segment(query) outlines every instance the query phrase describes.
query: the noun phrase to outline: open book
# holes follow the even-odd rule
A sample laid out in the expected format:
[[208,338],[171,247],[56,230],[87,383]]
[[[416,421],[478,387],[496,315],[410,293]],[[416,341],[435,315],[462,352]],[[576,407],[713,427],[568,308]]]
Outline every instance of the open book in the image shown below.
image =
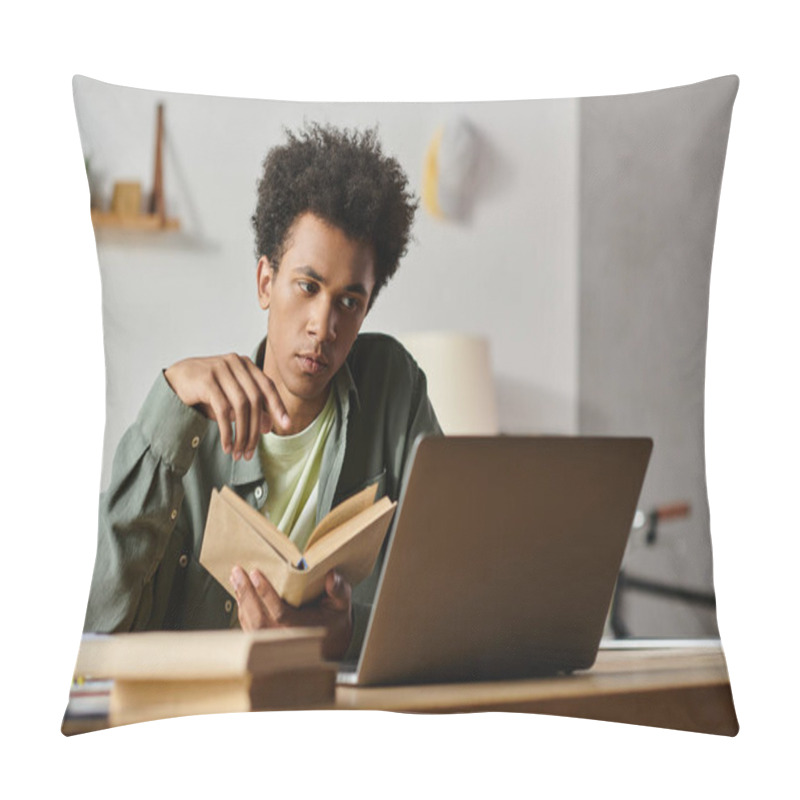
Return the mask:
[[328,571],[335,568],[352,586],[368,576],[374,567],[389,526],[396,503],[385,497],[375,502],[377,484],[373,484],[332,509],[314,529],[303,552],[265,516],[227,487],[212,493],[200,557],[200,562],[228,592],[232,592],[230,577],[233,566],[238,565],[248,572],[254,568],[259,569],[286,602],[296,607],[314,599],[324,592],[325,578]]

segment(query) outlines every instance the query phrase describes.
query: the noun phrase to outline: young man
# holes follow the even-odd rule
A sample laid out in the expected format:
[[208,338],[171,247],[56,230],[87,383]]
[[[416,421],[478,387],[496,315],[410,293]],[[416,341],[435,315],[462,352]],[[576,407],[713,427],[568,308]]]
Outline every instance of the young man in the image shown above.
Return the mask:
[[344,498],[376,480],[380,491],[396,500],[414,440],[420,433],[441,433],[427,396],[424,374],[397,341],[379,334],[358,335],[366,314],[405,253],[416,204],[407,189],[407,179],[397,161],[384,155],[373,131],[361,134],[313,125],[267,154],[253,222],[257,241],[257,289],[261,308],[269,311],[267,336],[251,359],[237,355],[191,358],[174,364],[158,376],[133,426],[126,432],[115,455],[110,486],[101,497],[98,550],[85,625],[89,631],[242,627],[246,629],[293,625],[322,625],[328,629],[324,651],[332,659],[359,650],[378,574],[351,588],[336,572],[328,574],[325,595],[317,602],[297,610],[282,602],[261,572],[235,568],[230,578],[237,604],[198,562],[211,490],[228,484],[302,547],[318,519]]

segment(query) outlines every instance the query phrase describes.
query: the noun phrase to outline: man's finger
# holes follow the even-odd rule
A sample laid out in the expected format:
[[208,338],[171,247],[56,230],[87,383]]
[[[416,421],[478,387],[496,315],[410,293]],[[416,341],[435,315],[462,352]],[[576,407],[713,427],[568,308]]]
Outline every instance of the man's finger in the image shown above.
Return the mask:
[[232,453],[233,441],[231,421],[232,410],[224,392],[215,382],[209,391],[209,404],[211,411],[211,418],[216,420],[219,427],[220,435],[220,440],[223,451],[227,454]]
[[351,602],[351,588],[348,582],[335,570],[331,570],[326,576],[326,584],[325,582],[326,596],[322,602],[328,608],[333,610],[342,611],[349,609]]
[[235,566],[232,571],[230,579],[237,599],[239,620],[243,630],[248,631],[270,627],[270,619],[253,585],[241,567]]
[[232,367],[228,360],[224,360],[219,372],[218,380],[229,402],[235,413],[235,441],[233,447],[233,457],[238,460],[244,453],[250,431],[250,420],[251,404]]
[[246,459],[252,458],[258,445],[262,424],[261,416],[264,407],[261,389],[250,371],[249,366],[252,362],[242,357],[231,356],[227,359],[227,363],[235,379],[246,396],[248,407],[248,428],[244,433],[243,453]]
[[267,579],[259,570],[253,569],[250,573],[249,577],[254,587],[258,597],[273,621],[280,624],[285,624],[289,622],[288,618],[290,611],[290,607],[283,601]]
[[262,392],[266,402],[266,407],[273,422],[277,422],[283,429],[288,428],[290,423],[290,419],[283,402],[273,382],[260,370],[253,364],[251,372],[254,378]]

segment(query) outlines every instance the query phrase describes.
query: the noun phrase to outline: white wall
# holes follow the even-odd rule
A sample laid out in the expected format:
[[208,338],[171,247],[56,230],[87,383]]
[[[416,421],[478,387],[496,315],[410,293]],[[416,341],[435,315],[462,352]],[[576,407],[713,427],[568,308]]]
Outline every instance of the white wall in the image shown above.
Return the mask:
[[254,209],[256,183],[266,150],[283,139],[282,129],[314,120],[361,128],[378,124],[385,151],[399,158],[419,195],[424,153],[438,125],[457,112],[466,115],[479,131],[482,154],[471,212],[465,223],[441,222],[419,208],[410,251],[367,319],[364,329],[400,333],[441,328],[489,336],[497,387],[500,428],[505,432],[577,432],[577,371],[578,112],[575,100],[446,104],[318,104],[224,99],[123,89],[79,77],[74,85],[81,138],[98,196],[108,201],[114,180],[139,179],[147,192],[152,185],[156,102],[165,102],[165,188],[168,213],[181,218],[181,233],[151,235],[98,232],[98,255],[102,273],[108,409],[102,481],[107,482],[114,449],[125,428],[132,421],[158,370],[183,357],[235,350],[248,353],[266,330],[266,321],[256,301],[253,236],[249,221]]

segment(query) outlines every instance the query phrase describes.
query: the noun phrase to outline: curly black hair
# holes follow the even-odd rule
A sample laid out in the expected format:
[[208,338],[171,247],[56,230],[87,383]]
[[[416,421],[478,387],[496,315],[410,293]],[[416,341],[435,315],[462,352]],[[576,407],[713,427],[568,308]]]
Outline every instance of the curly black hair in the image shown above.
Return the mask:
[[360,132],[311,122],[297,133],[285,130],[289,142],[271,149],[264,160],[262,177],[258,185],[258,203],[251,221],[256,233],[256,257],[265,256],[276,269],[285,251],[287,235],[298,215],[310,212],[341,229],[351,239],[371,245],[374,250],[375,285],[370,300],[370,306],[381,289],[394,274],[408,246],[410,231],[418,201],[408,189],[408,178],[397,160],[384,155],[375,128]]

